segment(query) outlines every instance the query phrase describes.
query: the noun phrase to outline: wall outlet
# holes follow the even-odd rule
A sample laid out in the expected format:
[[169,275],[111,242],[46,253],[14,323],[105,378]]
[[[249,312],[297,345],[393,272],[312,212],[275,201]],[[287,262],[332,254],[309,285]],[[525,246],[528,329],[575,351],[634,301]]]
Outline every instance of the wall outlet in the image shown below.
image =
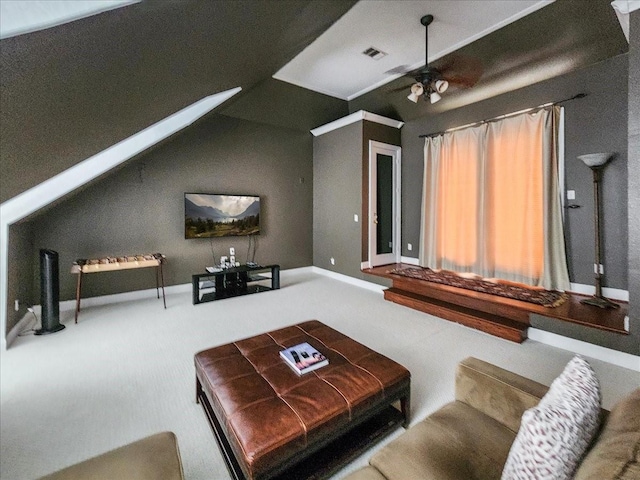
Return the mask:
[[408,243],[407,246],[408,251],[412,251],[412,244],[410,243]]
[[575,190],[568,190],[567,193],[567,199],[570,200],[575,200],[576,196],[575,195]]
[[14,303],[14,307],[15,311],[19,311],[20,307],[20,303],[18,299],[16,299]]
[[358,214],[354,214],[354,222],[356,222],[356,224],[359,220]]
[[331,265],[335,265],[335,258],[331,257],[330,259]]
[[235,256],[235,249],[234,247],[230,247],[229,252],[230,252],[230,256]]

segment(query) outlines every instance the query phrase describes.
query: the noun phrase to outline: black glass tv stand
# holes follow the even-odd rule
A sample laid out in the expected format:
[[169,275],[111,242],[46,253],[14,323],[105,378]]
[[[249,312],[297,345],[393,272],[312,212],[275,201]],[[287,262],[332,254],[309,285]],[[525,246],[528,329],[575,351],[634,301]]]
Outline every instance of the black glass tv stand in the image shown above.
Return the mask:
[[[206,302],[261,292],[274,290],[280,288],[279,265],[256,266],[242,265],[241,266],[228,268],[212,273],[206,272],[192,275],[192,300],[194,305]],[[270,286],[264,285],[265,281],[270,281]],[[270,271],[270,277],[265,274]]]

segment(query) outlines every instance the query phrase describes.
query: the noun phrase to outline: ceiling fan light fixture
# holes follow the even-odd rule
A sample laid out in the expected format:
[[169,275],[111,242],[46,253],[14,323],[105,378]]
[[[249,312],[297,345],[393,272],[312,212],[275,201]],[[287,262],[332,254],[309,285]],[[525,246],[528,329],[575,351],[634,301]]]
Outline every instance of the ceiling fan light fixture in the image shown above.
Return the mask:
[[436,92],[441,93],[445,92],[447,90],[449,85],[448,81],[444,80],[437,80],[434,85],[435,89]]
[[441,100],[441,98],[440,94],[435,91],[433,91],[430,95],[430,100],[431,104],[433,104]]
[[420,83],[416,83],[411,86],[411,93],[407,97],[411,102],[417,103],[419,99],[420,96],[424,93],[424,89],[422,85]]

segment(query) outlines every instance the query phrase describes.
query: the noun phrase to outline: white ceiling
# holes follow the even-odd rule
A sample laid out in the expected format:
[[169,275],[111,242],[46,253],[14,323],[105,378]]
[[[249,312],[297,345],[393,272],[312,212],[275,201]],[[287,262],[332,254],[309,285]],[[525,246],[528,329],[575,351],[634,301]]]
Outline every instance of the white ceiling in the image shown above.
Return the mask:
[[76,20],[141,1],[140,0],[10,0],[0,0],[0,38],[6,38],[51,27]]
[[[304,50],[275,74],[274,78],[305,88],[345,100],[351,100],[401,76],[384,73],[401,65],[413,70],[424,65],[425,50],[425,28],[420,22],[421,17],[427,14],[434,15],[434,21],[429,27],[429,63],[551,3],[556,0],[458,0],[454,1],[422,0],[391,1],[387,0],[360,0],[356,5]],[[388,54],[381,59],[375,61],[361,53],[371,46]]]

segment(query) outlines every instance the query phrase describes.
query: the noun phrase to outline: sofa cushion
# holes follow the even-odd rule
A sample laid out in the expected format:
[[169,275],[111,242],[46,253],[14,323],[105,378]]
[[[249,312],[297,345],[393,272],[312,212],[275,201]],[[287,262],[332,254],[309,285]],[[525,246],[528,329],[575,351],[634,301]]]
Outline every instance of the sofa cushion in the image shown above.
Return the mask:
[[616,404],[610,413],[595,443],[576,472],[575,480],[630,480],[640,478],[640,387]]
[[366,466],[355,471],[348,476],[348,480],[387,480],[377,469],[371,466]]
[[450,480],[484,480],[499,479],[511,445],[516,434],[490,417],[459,401],[455,401],[446,405],[407,431],[384,447],[371,458],[370,464],[379,470],[388,480],[427,479]]
[[570,479],[583,456],[598,428],[600,417],[600,392],[599,383],[593,371],[587,362],[579,356],[575,356],[567,365],[561,375],[555,379],[548,391],[537,406],[525,412],[517,435],[512,447],[502,476],[503,480],[550,478],[555,480]]

